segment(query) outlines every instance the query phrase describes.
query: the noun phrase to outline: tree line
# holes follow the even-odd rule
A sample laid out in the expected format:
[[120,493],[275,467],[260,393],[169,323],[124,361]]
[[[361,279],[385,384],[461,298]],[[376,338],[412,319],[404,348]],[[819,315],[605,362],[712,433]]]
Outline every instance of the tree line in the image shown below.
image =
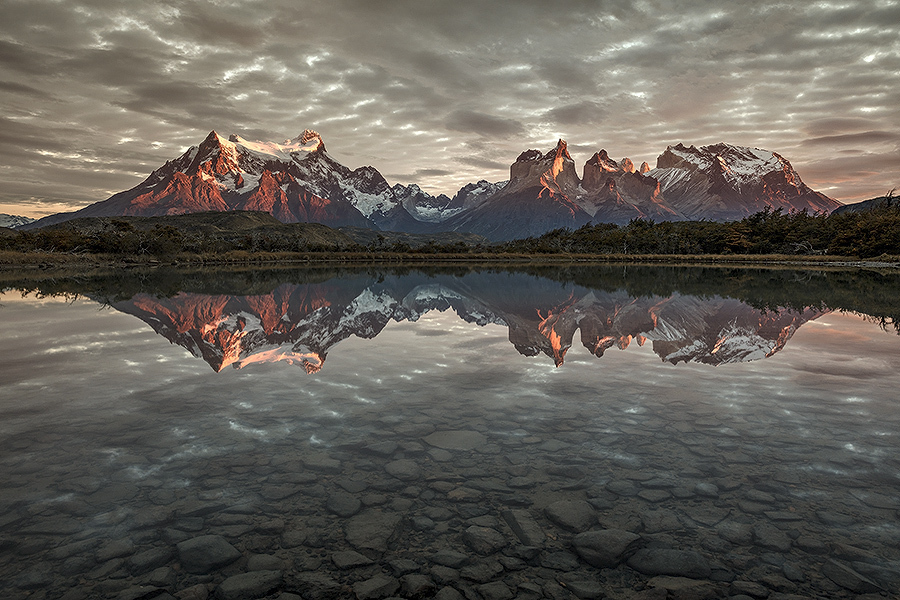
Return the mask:
[[251,231],[194,231],[167,223],[138,229],[129,221],[110,218],[89,227],[57,226],[0,236],[0,250],[27,252],[52,252],[166,257],[184,253],[213,255],[231,251],[324,253],[329,252],[361,252],[427,254],[494,254],[498,253],[616,255],[830,255],[865,258],[900,254],[900,206],[887,204],[869,210],[826,215],[767,209],[738,221],[721,223],[712,221],[660,222],[644,219],[634,219],[626,225],[603,223],[586,225],[576,230],[557,229],[540,236],[496,244],[439,243],[435,241],[415,246],[399,241],[385,243],[379,240],[366,245],[354,242],[338,231],[318,226],[314,236],[300,224],[258,228]]
[[785,254],[790,255],[831,255],[869,258],[885,255],[900,255],[900,209],[896,206],[881,206],[871,210],[833,214],[811,214],[805,211],[795,212],[767,209],[737,221],[723,223],[710,221],[672,222],[656,222],[644,219],[635,219],[623,226],[608,223],[588,224],[577,230],[556,229],[538,237],[512,241],[503,246],[505,250],[513,252],[540,253],[696,255],[700,254],[735,255]]

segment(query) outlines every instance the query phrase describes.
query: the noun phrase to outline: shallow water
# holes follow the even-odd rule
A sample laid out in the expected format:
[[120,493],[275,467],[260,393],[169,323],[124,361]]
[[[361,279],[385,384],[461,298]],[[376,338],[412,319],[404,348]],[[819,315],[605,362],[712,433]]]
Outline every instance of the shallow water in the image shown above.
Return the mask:
[[[469,598],[660,597],[663,588],[675,597],[784,596],[845,598],[900,589],[900,335],[841,298],[861,296],[828,276],[830,294],[785,311],[776,308],[785,291],[819,289],[803,276],[684,270],[673,281],[671,271],[646,269],[633,276],[606,270],[553,279],[517,272],[416,273],[341,272],[337,278],[299,274],[243,285],[196,283],[162,295],[157,287],[127,293],[88,285],[79,297],[8,291],[0,297],[0,481],[0,577],[11,598],[138,598],[207,592],[226,597],[386,597],[462,596]],[[623,547],[600,566],[591,557],[582,531],[613,530]],[[215,563],[213,549],[190,550],[191,540],[212,536],[236,553]],[[866,283],[866,297],[892,293]]]

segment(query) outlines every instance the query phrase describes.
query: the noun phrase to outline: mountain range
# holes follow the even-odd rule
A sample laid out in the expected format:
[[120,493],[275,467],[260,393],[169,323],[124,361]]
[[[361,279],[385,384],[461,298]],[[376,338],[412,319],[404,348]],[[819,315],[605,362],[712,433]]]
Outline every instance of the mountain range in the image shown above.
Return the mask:
[[313,374],[321,369],[331,347],[352,336],[368,339],[376,337],[390,321],[416,321],[431,310],[453,310],[463,321],[483,326],[490,324],[507,327],[509,340],[522,356],[547,356],[558,366],[562,365],[578,330],[583,348],[598,358],[608,349],[650,344],[654,353],[668,363],[695,362],[715,365],[767,358],[781,350],[799,326],[829,311],[812,308],[797,310],[762,310],[734,298],[683,294],[634,296],[623,290],[602,291],[519,273],[473,273],[460,277],[417,274],[376,276],[359,273],[312,283],[280,285],[271,292],[245,296],[181,292],[168,298],[140,292],[128,300],[102,301],[149,324],[159,334],[204,360],[217,372],[228,366],[240,368],[256,363],[273,362],[296,365]]
[[284,222],[316,222],[335,227],[344,226],[413,233],[452,231],[478,234],[497,241],[540,235],[557,227],[574,229],[591,222],[627,223],[634,218],[661,220],[736,220],[767,208],[828,213],[842,204],[806,186],[786,159],[774,152],[725,144],[698,147],[670,146],[658,157],[655,169],[644,163],[637,169],[630,159],[612,160],[604,149],[594,153],[583,166],[580,178],[563,139],[550,151],[523,151],[510,168],[510,180],[492,183],[484,180],[464,186],[453,196],[432,196],[415,185],[390,185],[374,167],[365,166],[352,170],[331,158],[319,133],[307,129],[300,136],[282,143],[249,141],[234,134],[225,139],[213,131],[199,144],[158,168],[137,186],[75,212],[52,215],[20,227],[27,230],[80,217],[153,216],[210,211],[264,211]]

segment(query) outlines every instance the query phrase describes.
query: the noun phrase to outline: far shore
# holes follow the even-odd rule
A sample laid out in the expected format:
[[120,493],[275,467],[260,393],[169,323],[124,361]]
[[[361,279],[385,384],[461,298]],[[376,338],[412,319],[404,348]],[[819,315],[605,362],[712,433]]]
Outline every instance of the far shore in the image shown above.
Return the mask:
[[790,266],[795,267],[892,269],[900,269],[900,256],[883,256],[862,260],[856,257],[821,255],[692,255],[582,254],[553,253],[541,254],[506,253],[436,253],[346,252],[259,252],[235,251],[212,255],[180,254],[164,257],[149,255],[128,256],[97,254],[0,251],[0,270],[9,271],[60,269],[66,270],[155,268],[162,267],[224,267],[256,265],[295,267],[321,265],[362,266],[408,266],[412,267],[493,265],[502,266],[580,265],[637,264],[766,267]]

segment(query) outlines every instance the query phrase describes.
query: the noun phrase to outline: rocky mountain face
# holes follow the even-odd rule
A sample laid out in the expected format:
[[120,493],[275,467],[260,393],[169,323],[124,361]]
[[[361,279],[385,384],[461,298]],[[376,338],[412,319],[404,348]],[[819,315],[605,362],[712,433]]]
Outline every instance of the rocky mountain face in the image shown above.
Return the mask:
[[320,370],[331,347],[352,335],[367,339],[376,337],[390,321],[415,321],[431,310],[453,310],[462,320],[482,326],[492,324],[508,327],[509,339],[519,353],[528,356],[545,355],[558,366],[562,365],[579,329],[581,346],[598,358],[611,348],[625,349],[633,343],[643,346],[649,343],[659,358],[670,363],[697,362],[714,365],[763,359],[780,351],[800,325],[825,313],[819,309],[763,311],[731,298],[682,295],[634,297],[623,291],[599,291],[520,274],[478,273],[463,277],[414,275],[392,275],[380,278],[366,275],[338,278],[311,284],[282,284],[270,293],[251,296],[209,295],[183,292],[169,298],[139,294],[128,300],[111,303],[114,308],[146,321],[156,332],[202,358],[217,372],[228,366],[239,368],[262,362],[279,362],[299,366],[311,374]]
[[494,183],[483,180],[464,186],[451,198],[444,194],[432,196],[415,185],[390,185],[374,167],[365,166],[352,170],[329,157],[320,134],[310,130],[284,143],[253,142],[232,134],[227,140],[212,131],[203,142],[158,169],[137,186],[75,212],[53,215],[21,228],[39,227],[81,217],[120,216],[126,215],[153,216],[209,211],[251,210],[268,212],[283,222],[316,222],[331,226],[363,227],[376,230],[421,233],[450,231],[479,234],[496,241],[541,235],[555,228],[577,228],[591,221],[624,224],[637,217],[656,220],[738,219],[767,208],[791,210],[829,211],[841,205],[805,185],[786,159],[773,152],[724,144],[700,147],[669,146],[651,170],[646,162],[636,169],[631,159],[613,160],[604,149],[597,152],[584,164],[581,179],[563,139],[550,151],[526,150],[511,164],[509,181]]
[[577,228],[591,221],[590,215],[570,199],[577,193],[579,185],[574,163],[567,150],[566,141],[560,140],[556,148],[544,154],[537,150],[528,150],[520,155],[510,169],[510,178],[508,182],[478,205],[446,221],[443,225],[452,230],[473,232],[494,240],[509,240],[539,235],[557,228]]
[[597,222],[609,222],[623,224],[635,218],[645,218],[657,221],[666,220],[681,220],[681,215],[665,204],[659,182],[652,177],[644,175],[650,167],[644,162],[640,171],[636,171],[632,161],[625,157],[620,163],[610,158],[604,149],[593,155],[584,165],[580,193],[576,197],[576,202]]

